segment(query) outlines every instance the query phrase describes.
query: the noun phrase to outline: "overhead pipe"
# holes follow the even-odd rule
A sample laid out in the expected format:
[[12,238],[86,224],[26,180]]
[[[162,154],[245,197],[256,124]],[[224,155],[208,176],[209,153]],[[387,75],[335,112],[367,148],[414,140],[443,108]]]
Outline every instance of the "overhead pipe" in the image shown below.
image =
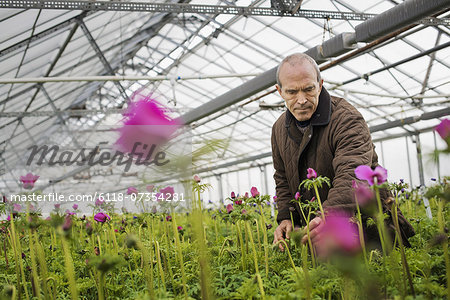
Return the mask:
[[55,77],[45,77],[11,78],[0,78],[0,84],[34,83],[61,82],[88,82],[111,81],[138,81],[142,80],[146,81],[183,80],[195,80],[219,78],[226,78],[233,77],[231,78],[242,77],[252,77],[260,75],[262,73],[245,73],[239,74],[227,73],[229,74],[205,75],[177,76],[135,76],[131,75],[121,76],[93,76]]

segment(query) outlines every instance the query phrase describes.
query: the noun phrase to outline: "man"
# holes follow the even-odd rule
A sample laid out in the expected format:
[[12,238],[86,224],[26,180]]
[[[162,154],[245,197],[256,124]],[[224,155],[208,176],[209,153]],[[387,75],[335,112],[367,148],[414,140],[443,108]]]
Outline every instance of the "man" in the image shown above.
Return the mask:
[[[312,168],[320,175],[330,178],[332,187],[325,185],[318,191],[325,211],[331,208],[353,213],[355,209],[352,186],[352,182],[355,178],[354,171],[358,165],[368,165],[373,168],[378,165],[377,158],[368,127],[362,116],[353,106],[343,99],[331,96],[324,87],[319,68],[314,60],[308,55],[301,53],[296,53],[285,58],[280,64],[277,71],[277,90],[286,103],[287,109],[274,124],[272,130],[272,152],[275,176],[278,211],[277,220],[279,224],[274,233],[274,244],[289,237],[289,233],[293,230],[293,226],[306,225],[301,213],[299,205],[291,202],[298,189],[300,183],[307,178],[307,169]],[[310,235],[313,245],[320,238],[318,229],[323,220],[318,216],[310,220]],[[314,190],[308,191],[302,186],[300,193],[304,202],[312,199],[314,195]],[[407,225],[404,239],[413,234],[412,228],[401,215],[400,223]],[[389,197],[389,193],[385,189],[381,196],[384,201]],[[283,243],[279,243],[279,249],[284,250]],[[307,239],[305,235],[302,240],[304,243]]]

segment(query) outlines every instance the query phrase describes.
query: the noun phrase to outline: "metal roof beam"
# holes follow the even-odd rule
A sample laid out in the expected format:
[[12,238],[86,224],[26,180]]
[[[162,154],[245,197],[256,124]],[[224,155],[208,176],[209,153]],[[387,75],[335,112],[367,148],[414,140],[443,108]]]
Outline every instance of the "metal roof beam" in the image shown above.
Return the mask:
[[[26,9],[46,9],[69,10],[100,11],[117,11],[158,12],[185,13],[214,14],[226,14],[250,16],[300,17],[307,18],[332,19],[365,21],[377,15],[363,13],[330,11],[308,10],[297,9],[295,13],[288,11],[280,11],[279,9],[270,7],[253,7],[237,6],[215,5],[206,5],[179,3],[155,3],[133,2],[111,1],[82,1],[60,0],[0,0],[0,8],[6,8],[11,9],[15,8]],[[450,25],[450,19],[444,19],[428,18],[422,21],[432,25]]]

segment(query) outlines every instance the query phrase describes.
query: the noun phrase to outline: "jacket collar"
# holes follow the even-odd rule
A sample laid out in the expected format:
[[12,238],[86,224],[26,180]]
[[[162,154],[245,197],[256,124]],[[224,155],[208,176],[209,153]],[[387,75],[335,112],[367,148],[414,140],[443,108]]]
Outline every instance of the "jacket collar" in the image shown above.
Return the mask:
[[[310,119],[311,125],[316,126],[321,126],[326,125],[329,123],[331,115],[331,98],[327,90],[323,86],[320,94],[318,106],[316,110]],[[288,129],[292,121],[295,121],[295,119],[291,112],[287,108],[286,112],[286,116],[285,127]]]

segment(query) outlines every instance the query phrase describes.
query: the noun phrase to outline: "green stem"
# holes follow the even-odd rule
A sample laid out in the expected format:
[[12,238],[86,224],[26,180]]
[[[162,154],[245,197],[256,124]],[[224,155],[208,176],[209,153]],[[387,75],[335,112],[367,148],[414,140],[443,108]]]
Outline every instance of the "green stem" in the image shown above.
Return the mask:
[[393,210],[394,214],[393,218],[394,224],[396,231],[397,237],[399,242],[401,257],[403,267],[404,275],[407,277],[410,288],[412,293],[415,299],[415,292],[412,280],[412,278],[406,258],[405,252],[400,229],[398,221],[397,202],[397,198],[395,202],[393,205]]
[[245,254],[243,242],[243,238],[241,232],[239,224],[239,220],[238,222],[236,222],[237,237],[238,237],[241,250],[241,258],[242,268],[244,272],[246,269],[245,258]]
[[302,246],[302,266],[304,273],[305,277],[306,295],[306,299],[311,299],[311,285],[309,275],[308,265],[307,258],[307,248],[304,246]]
[[256,250],[250,228],[248,222],[245,222],[245,226],[250,234],[249,233],[250,242],[252,250],[254,263],[255,269],[255,271],[262,299],[265,299],[265,294],[263,284],[261,277],[259,273],[258,263],[257,259]]
[[[446,269],[447,291],[447,296],[450,297],[450,261],[448,251],[448,243],[444,241],[443,246],[443,250],[444,258]],[[440,200],[438,204],[438,212],[437,214],[439,231],[444,234],[446,234],[445,231],[445,222],[443,213],[444,209],[444,201]]]
[[277,242],[277,244],[282,243],[284,244],[287,251],[290,262],[296,274],[299,275],[294,262],[290,253],[287,243],[286,244],[285,240],[281,240]]
[[[16,239],[15,227],[13,218],[12,214],[10,215],[11,223],[10,236],[11,240],[11,244],[13,249],[14,255],[16,273],[17,281],[17,287],[16,289],[18,293],[18,297],[20,300],[21,296],[21,290],[20,286],[21,278],[21,267],[20,269],[21,263],[21,252],[19,253],[17,247],[18,249],[18,239]],[[26,286],[24,286],[27,300],[28,298],[27,292],[26,290]]]
[[188,299],[187,288],[186,289],[187,284],[185,272],[184,268],[184,264],[182,252],[180,243],[179,238],[178,230],[174,213],[172,210],[172,220],[175,243],[175,246],[177,250],[179,261],[182,278],[183,290],[185,297],[185,299]]
[[357,211],[358,226],[359,236],[360,241],[364,259],[365,264],[367,271],[369,268],[369,262],[368,264],[366,249],[364,237],[362,219],[359,204],[357,200],[358,199],[355,199]]
[[261,214],[262,224],[261,224],[263,232],[264,251],[265,263],[265,274],[267,278],[268,276],[269,271],[268,256],[268,250],[269,248],[267,234],[265,217],[264,216],[264,212],[262,204],[260,203]]
[[159,245],[158,241],[155,241],[156,247],[156,251],[157,261],[160,277],[164,291],[166,291],[166,287],[165,282],[164,273],[161,262],[161,259]]
[[[33,291],[34,296],[40,297],[40,285],[39,278],[37,270],[36,258],[35,255],[36,255],[34,243],[33,234],[31,227],[29,230],[29,242],[30,254],[32,270],[32,280],[34,288]],[[27,217],[29,217],[29,215],[27,212]]]
[[105,299],[104,290],[104,279],[105,275],[104,272],[100,272],[99,280],[98,297],[99,300],[103,300]]
[[45,254],[43,248],[39,242],[35,232],[32,237],[34,239],[37,249],[37,255],[40,267],[41,273],[42,282],[44,293],[44,295],[45,299],[49,299],[48,288],[47,282],[48,272],[45,258]]
[[313,182],[313,185],[317,199],[319,206],[319,208],[321,212],[321,216],[324,221],[325,221],[325,215],[322,205],[319,193],[318,188],[315,182]]
[[73,262],[70,252],[70,250],[67,244],[65,237],[62,237],[61,241],[64,254],[64,258],[67,275],[68,280],[69,284],[69,289],[71,294],[71,298],[74,299],[78,299],[78,292],[76,286],[75,276]]

